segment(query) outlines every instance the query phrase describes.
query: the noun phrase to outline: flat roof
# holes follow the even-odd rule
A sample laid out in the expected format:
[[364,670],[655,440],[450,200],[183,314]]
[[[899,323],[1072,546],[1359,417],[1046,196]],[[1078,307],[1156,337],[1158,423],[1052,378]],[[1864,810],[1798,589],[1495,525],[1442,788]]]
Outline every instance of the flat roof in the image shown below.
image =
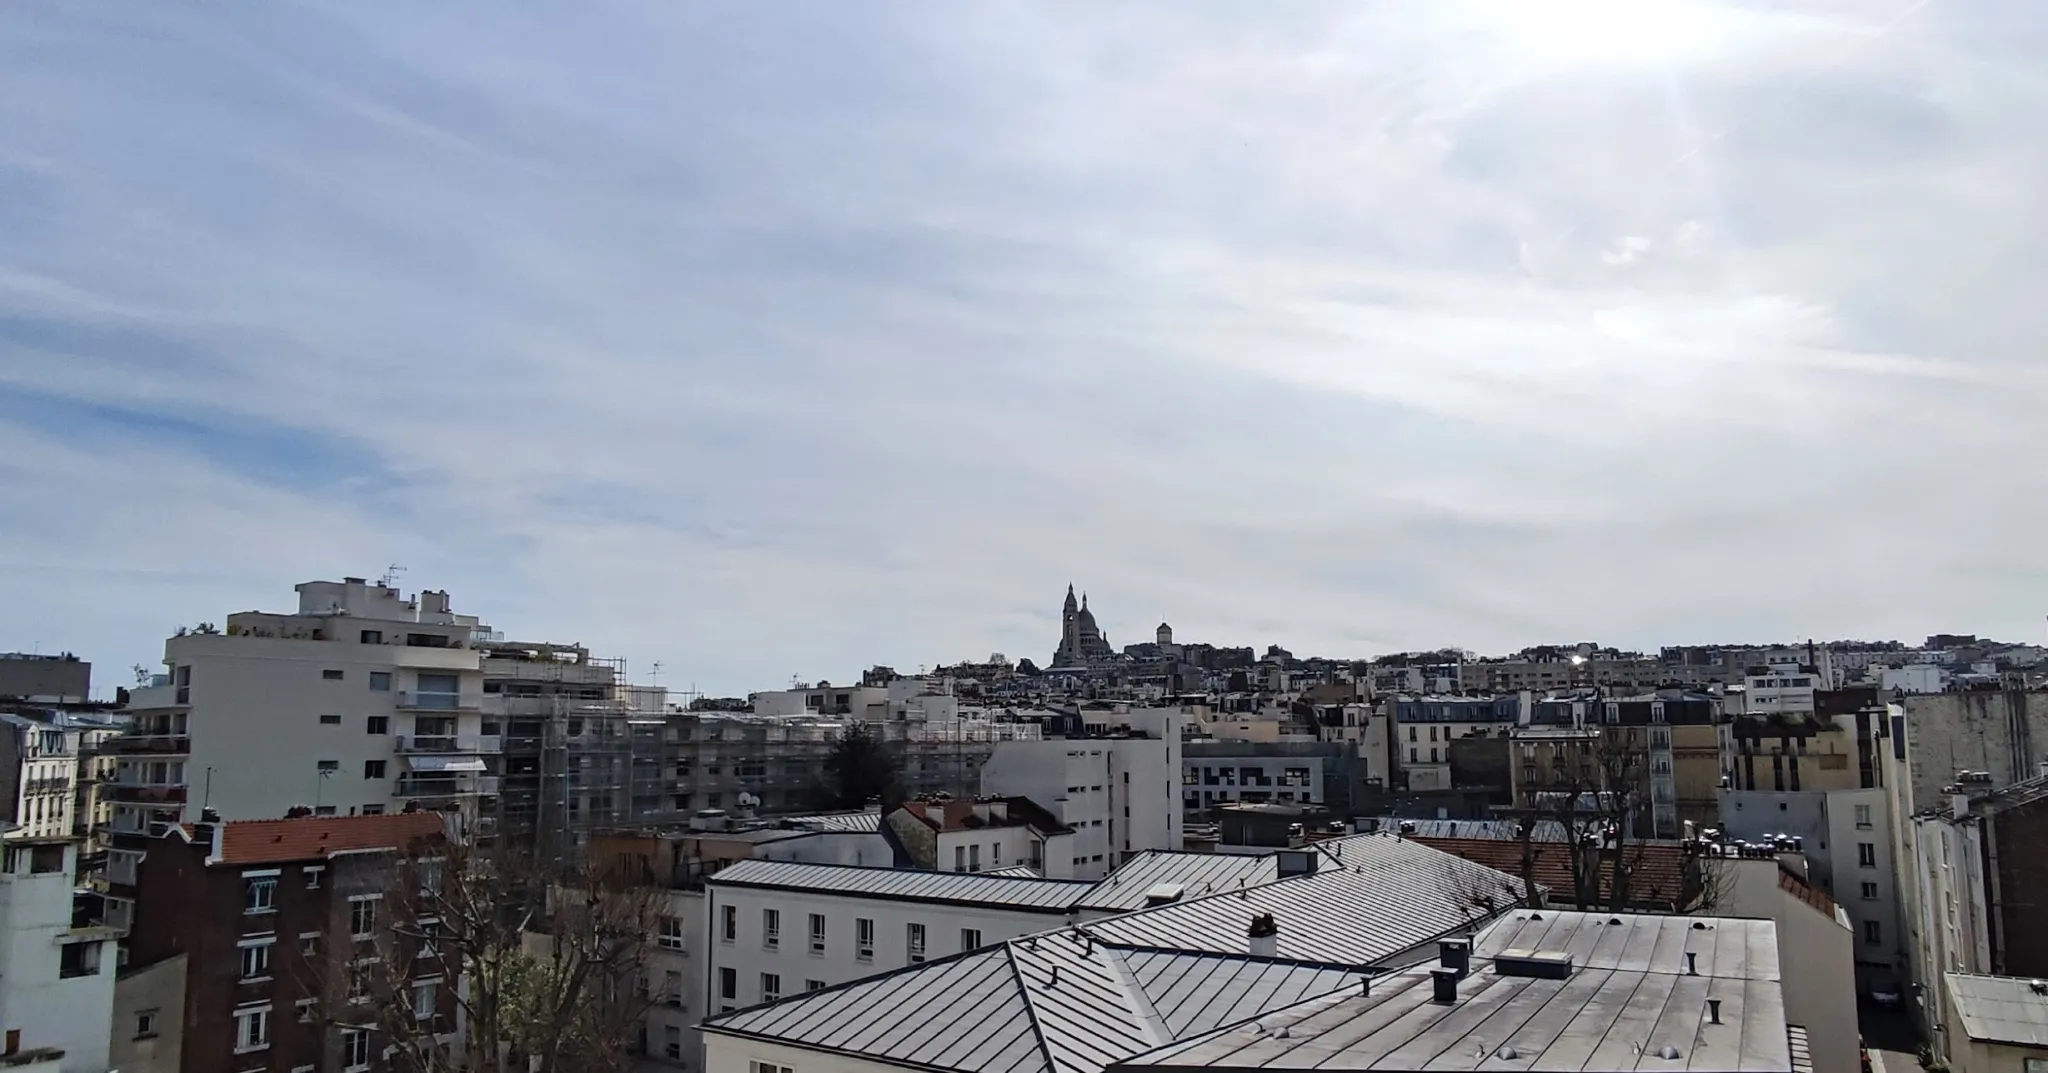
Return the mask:
[[[1647,1068],[1722,1073],[1792,1073],[1803,1066],[1794,1052],[1795,1031],[1785,1022],[1773,922],[1714,918],[1522,911],[1501,920],[1478,936],[1467,974],[1450,1002],[1436,1002],[1435,963],[1413,966],[1341,993],[1325,995],[1116,1063],[1110,1069],[1128,1071],[1197,1067],[1220,1071],[1337,1069],[1418,1071],[1525,1070],[1619,1073]],[[1570,975],[1554,979],[1503,972],[1495,959],[1504,952],[1562,951],[1572,956]],[[1708,1000],[1719,1001],[1718,1023]]]
[[2022,977],[2006,977],[1950,972],[1944,975],[1944,983],[1965,1032],[1972,1040],[2023,1046],[2048,1047],[2048,982]]
[[941,904],[986,906],[1062,915],[1070,911],[1093,886],[1091,882],[889,868],[756,860],[738,860],[706,878],[708,884]]

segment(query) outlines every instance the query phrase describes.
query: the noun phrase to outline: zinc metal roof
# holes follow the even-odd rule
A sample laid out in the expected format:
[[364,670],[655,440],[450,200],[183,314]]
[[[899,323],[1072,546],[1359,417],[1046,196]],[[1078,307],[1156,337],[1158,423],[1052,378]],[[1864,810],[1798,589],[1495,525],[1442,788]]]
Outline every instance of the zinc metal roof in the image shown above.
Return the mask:
[[1285,959],[1356,966],[1376,964],[1444,934],[1481,925],[1520,900],[1521,884],[1516,877],[1392,836],[1364,836],[1343,841],[1341,856],[1317,856],[1317,873],[1091,922],[1085,927],[1102,941],[1137,947],[1232,954],[1248,953],[1247,925],[1253,915],[1272,913],[1278,926],[1277,951]]
[[1943,976],[1953,1008],[1961,1019],[1964,1030],[1972,1040],[2027,1046],[2048,1047],[2048,989],[2038,993],[2033,988],[2038,985],[2048,988],[2042,981],[2018,977],[2005,977],[1949,972]]
[[1096,943],[1077,930],[1063,929],[714,1018],[704,1024],[708,1031],[767,1038],[783,1044],[851,1054],[875,1061],[978,1073],[1097,1073],[1110,1063],[1188,1034],[1241,1020],[1273,1004],[1357,986],[1358,975],[1342,970],[1255,959],[1158,951],[1131,951]]
[[1093,885],[1089,882],[991,875],[986,873],[953,873],[890,868],[785,862],[753,859],[734,862],[707,878],[708,883],[724,886],[740,886],[943,904],[986,906],[1065,915]]
[[878,810],[819,813],[787,816],[774,816],[767,819],[786,824],[798,824],[815,827],[826,831],[873,832],[879,830],[881,818]]
[[977,874],[988,876],[1022,878],[1043,878],[1038,871],[1027,865],[1016,865],[1007,867],[988,870]]
[[1080,903],[1082,908],[1100,910],[1132,910],[1145,908],[1147,891],[1164,883],[1183,887],[1183,899],[1233,891],[1242,886],[1262,885],[1279,879],[1277,858],[1270,854],[1258,856],[1157,851],[1149,851],[1126,862],[1090,890]]
[[[1645,1069],[1735,1073],[1793,1073],[1799,1066],[1778,980],[1774,925],[1770,921],[1543,912],[1513,914],[1482,933],[1454,1002],[1437,1003],[1430,963],[1371,980],[1370,989],[1330,994],[1117,1063],[1117,1071],[1199,1067],[1217,1070],[1303,1070],[1311,1068],[1418,1071],[1527,1070],[1615,1073]],[[1491,955],[1532,943],[1532,949],[1573,951],[1575,968],[1564,980],[1498,974]],[[1720,1024],[1710,1021],[1709,998],[1720,1001]],[[1687,971],[1687,951],[1695,953],[1696,974]]]

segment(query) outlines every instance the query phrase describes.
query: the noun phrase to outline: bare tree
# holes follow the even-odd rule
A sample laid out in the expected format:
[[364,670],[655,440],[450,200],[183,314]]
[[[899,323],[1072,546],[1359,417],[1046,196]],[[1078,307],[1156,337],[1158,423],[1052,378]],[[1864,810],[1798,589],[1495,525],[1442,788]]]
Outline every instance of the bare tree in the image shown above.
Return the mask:
[[624,1068],[650,1000],[645,985],[646,947],[658,930],[667,895],[642,877],[583,869],[551,876],[516,851],[442,844],[412,847],[394,863],[391,887],[378,904],[390,915],[373,933],[374,955],[361,948],[349,966],[329,1024],[342,1030],[344,1047],[367,1037],[397,1073],[593,1073]]
[[[1574,904],[1584,909],[1624,910],[1631,905],[1634,878],[1642,868],[1646,847],[1637,832],[1648,825],[1643,813],[1648,804],[1646,746],[1635,727],[1589,728],[1583,735],[1552,742],[1550,762],[1551,790],[1532,795],[1530,813],[1555,822],[1561,830],[1572,879]],[[1524,842],[1524,863],[1533,873],[1535,849]]]

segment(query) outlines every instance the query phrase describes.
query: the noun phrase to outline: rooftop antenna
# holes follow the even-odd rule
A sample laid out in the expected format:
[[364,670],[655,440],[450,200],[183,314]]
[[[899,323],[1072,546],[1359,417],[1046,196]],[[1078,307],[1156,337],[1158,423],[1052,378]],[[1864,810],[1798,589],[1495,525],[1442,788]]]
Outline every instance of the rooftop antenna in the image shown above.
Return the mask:
[[386,572],[379,579],[379,586],[386,588],[392,588],[397,580],[397,576],[407,569],[396,563],[388,565]]
[[664,665],[662,661],[658,660],[652,662],[651,667],[651,677],[653,685],[659,685],[659,679]]

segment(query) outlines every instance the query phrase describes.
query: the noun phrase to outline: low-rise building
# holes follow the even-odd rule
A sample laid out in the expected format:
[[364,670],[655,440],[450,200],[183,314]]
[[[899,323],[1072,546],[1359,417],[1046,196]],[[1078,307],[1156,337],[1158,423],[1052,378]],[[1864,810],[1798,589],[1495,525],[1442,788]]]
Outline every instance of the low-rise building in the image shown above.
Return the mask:
[[888,823],[915,868],[957,872],[983,872],[1023,866],[1040,876],[1061,879],[1074,878],[1074,831],[1028,798],[1010,797],[967,800],[929,799],[906,802],[888,816]]
[[[456,995],[461,968],[451,951],[437,952],[417,935],[421,921],[401,920],[406,892],[440,881],[416,867],[445,845],[446,819],[436,812],[410,812],[356,817],[314,817],[177,825],[155,838],[135,866],[137,898],[126,972],[113,989],[114,1025],[125,1071],[297,1069],[376,1070],[388,1068],[376,1003],[406,1002],[418,1029],[451,1047],[457,1046]],[[158,1038],[174,1032],[175,1048]]]
[[4,1031],[7,1057],[0,1057],[0,1066],[39,1064],[43,1069],[65,1073],[104,1073],[109,1067],[109,1030],[115,985],[117,932],[109,928],[79,925],[74,878],[79,841],[68,837],[9,840],[0,867],[0,1031]]
[[1947,1017],[1941,1037],[1946,1046],[1946,1060],[1952,1073],[2034,1073],[2048,1063],[2048,985],[2042,979],[1949,972],[1942,977]]

